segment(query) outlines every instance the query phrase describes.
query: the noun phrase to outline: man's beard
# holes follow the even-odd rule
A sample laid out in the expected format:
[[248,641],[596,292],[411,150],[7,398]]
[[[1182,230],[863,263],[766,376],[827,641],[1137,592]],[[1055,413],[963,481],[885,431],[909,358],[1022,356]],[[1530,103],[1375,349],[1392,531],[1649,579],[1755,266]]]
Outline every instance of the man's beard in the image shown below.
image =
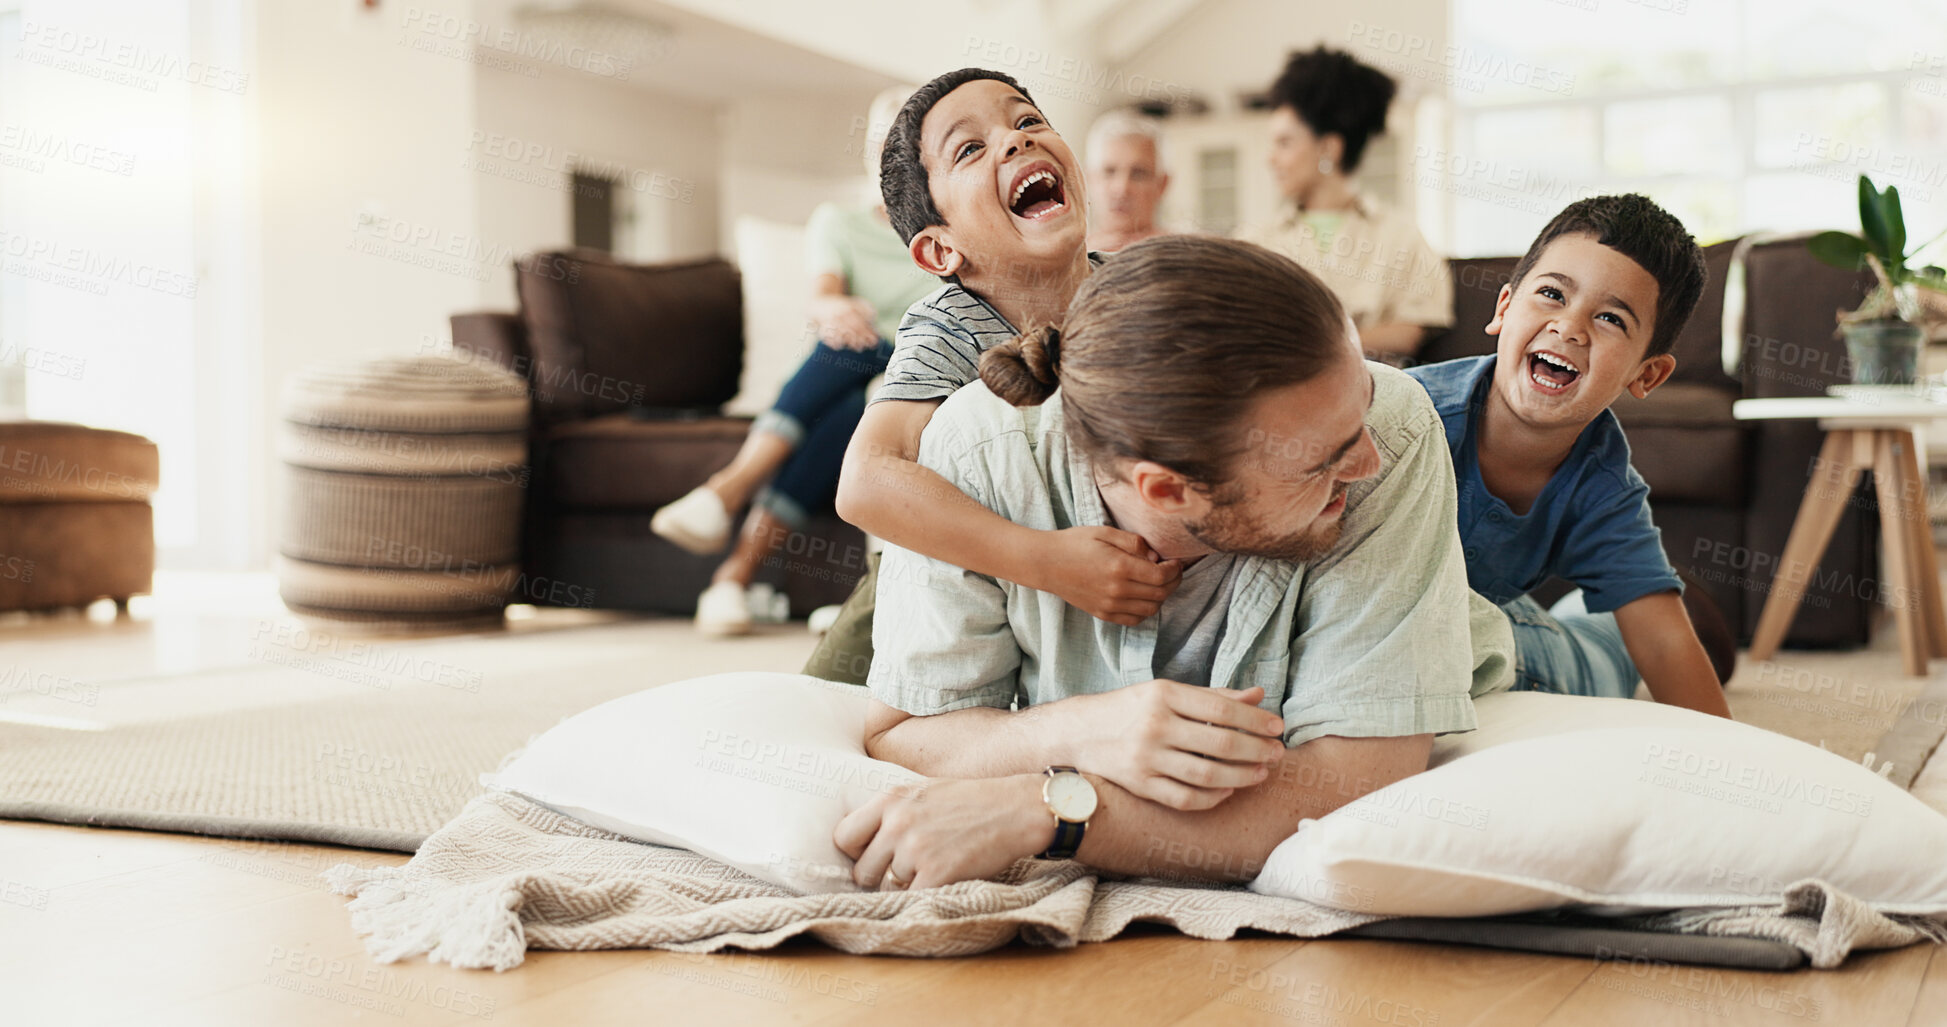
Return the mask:
[[[1273,535],[1243,511],[1239,495],[1217,503],[1203,521],[1185,524],[1185,530],[1199,542],[1218,552],[1296,562],[1309,562],[1327,553],[1337,544],[1342,530],[1343,512],[1324,525],[1281,536]],[[1333,493],[1334,501],[1345,493],[1346,485],[1340,483]]]

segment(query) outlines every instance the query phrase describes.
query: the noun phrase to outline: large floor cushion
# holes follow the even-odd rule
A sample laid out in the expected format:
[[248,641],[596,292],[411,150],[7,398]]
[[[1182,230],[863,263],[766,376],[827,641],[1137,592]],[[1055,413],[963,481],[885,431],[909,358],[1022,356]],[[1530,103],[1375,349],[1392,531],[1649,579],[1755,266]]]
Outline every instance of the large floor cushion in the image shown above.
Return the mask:
[[279,539],[280,596],[295,613],[344,628],[378,632],[447,630],[497,622],[507,602],[520,601],[520,523],[529,476],[525,461],[528,402],[525,381],[498,367],[443,357],[378,360],[342,368],[313,369],[296,378],[286,392],[282,452],[286,465],[283,527]]

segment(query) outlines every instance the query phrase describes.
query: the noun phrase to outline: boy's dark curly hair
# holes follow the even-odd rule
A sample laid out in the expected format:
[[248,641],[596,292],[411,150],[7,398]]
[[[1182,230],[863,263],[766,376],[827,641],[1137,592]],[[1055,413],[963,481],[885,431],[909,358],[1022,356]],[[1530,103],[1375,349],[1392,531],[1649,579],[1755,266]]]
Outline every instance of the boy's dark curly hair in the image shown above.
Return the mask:
[[1510,280],[1517,288],[1549,243],[1563,235],[1586,234],[1636,262],[1656,280],[1659,286],[1652,333],[1644,359],[1668,353],[1701,297],[1708,274],[1701,249],[1678,219],[1641,194],[1593,196],[1570,204],[1547,224],[1512,271]]
[[893,228],[907,245],[925,228],[947,224],[930,195],[928,175],[920,155],[920,134],[925,116],[940,99],[968,82],[986,79],[1001,82],[1018,92],[1031,103],[1035,101],[1017,81],[1004,73],[978,68],[965,68],[938,76],[915,91],[898,112],[888,132],[881,156],[881,193]]
[[1346,52],[1320,46],[1308,52],[1294,52],[1270,92],[1271,108],[1290,107],[1315,135],[1339,134],[1345,144],[1340,164],[1348,175],[1357,168],[1369,138],[1384,131],[1388,108],[1397,90],[1394,80],[1380,71],[1362,63]]

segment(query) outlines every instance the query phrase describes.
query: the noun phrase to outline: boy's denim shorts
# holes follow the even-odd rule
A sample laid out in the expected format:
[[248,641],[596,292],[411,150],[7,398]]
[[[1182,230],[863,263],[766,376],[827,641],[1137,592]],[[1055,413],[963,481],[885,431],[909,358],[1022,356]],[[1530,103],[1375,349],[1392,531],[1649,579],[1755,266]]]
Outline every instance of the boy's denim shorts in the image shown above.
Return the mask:
[[1628,653],[1614,613],[1587,613],[1578,589],[1547,610],[1527,595],[1501,605],[1511,620],[1516,646],[1514,690],[1532,690],[1574,695],[1633,698],[1641,678]]

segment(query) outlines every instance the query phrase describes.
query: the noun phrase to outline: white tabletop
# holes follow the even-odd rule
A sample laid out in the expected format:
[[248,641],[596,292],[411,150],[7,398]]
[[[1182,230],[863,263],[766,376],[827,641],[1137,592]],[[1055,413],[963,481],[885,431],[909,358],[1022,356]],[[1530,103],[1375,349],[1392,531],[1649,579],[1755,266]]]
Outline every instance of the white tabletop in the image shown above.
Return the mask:
[[1947,418],[1947,403],[1938,403],[1913,395],[1880,397],[1793,397],[1737,400],[1733,405],[1733,415],[1736,420],[1818,419],[1824,427],[1860,428],[1878,425],[1913,426]]

